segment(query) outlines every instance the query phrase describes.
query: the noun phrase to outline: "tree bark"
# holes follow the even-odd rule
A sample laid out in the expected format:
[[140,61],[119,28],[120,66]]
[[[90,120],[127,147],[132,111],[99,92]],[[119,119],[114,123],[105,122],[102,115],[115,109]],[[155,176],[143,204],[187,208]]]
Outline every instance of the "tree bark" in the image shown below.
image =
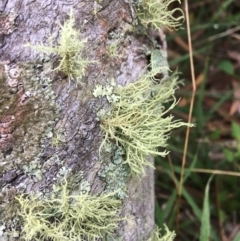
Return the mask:
[[[71,181],[72,190],[77,189],[83,177],[90,185],[92,195],[103,193],[109,184],[107,179],[100,175],[106,162],[101,161],[99,155],[99,148],[103,137],[96,114],[101,105],[105,108],[105,103],[92,95],[95,86],[113,79],[122,85],[136,81],[137,77],[147,64],[146,58],[138,58],[138,49],[147,41],[129,30],[132,26],[131,10],[125,0],[105,0],[98,4],[97,1],[57,0],[2,0],[0,5],[0,140],[0,226],[3,230],[0,236],[0,240],[23,240],[21,231],[22,227],[17,218],[17,202],[14,197],[20,193],[40,192],[44,194],[51,193],[54,185],[61,182],[66,174]],[[147,167],[145,176],[139,180],[133,177],[124,182],[126,186],[126,196],[123,201],[121,216],[127,216],[129,221],[124,221],[119,225],[118,234],[126,241],[133,241],[148,240],[154,225],[154,192],[153,169]],[[49,60],[46,55],[24,45],[28,42],[34,45],[42,43],[48,45],[49,36],[53,38],[54,45],[58,43],[61,26],[68,17],[72,8],[76,21],[75,27],[79,30],[81,39],[88,38],[84,53],[86,58],[98,62],[89,65],[82,81],[85,85],[76,85],[74,81],[69,81],[65,75],[50,71],[56,66],[57,56],[51,55]],[[113,41],[111,33],[118,33],[121,45],[118,50],[118,56],[110,58],[107,47]],[[115,175],[116,183],[110,184],[118,186],[117,182],[122,178],[120,173]]]

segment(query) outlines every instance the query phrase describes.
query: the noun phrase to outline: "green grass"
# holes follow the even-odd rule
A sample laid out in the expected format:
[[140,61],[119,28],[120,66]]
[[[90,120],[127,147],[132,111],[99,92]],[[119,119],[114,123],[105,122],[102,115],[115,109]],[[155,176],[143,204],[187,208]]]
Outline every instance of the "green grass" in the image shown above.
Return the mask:
[[[226,1],[214,0],[210,1],[189,1],[189,9],[191,24],[191,32],[194,55],[194,65],[197,79],[202,75],[202,80],[198,83],[193,111],[193,121],[197,126],[191,129],[188,146],[186,167],[184,171],[184,180],[180,200],[178,196],[178,187],[180,178],[183,152],[185,137],[185,133],[180,130],[173,132],[168,146],[171,162],[159,157],[155,158],[156,170],[156,197],[157,202],[155,216],[157,225],[162,228],[164,223],[172,230],[176,230],[177,236],[175,240],[184,241],[202,240],[206,239],[201,234],[201,223],[205,223],[205,228],[210,231],[211,240],[222,241],[223,233],[227,239],[232,235],[234,241],[239,240],[239,233],[233,234],[233,229],[228,231],[227,226],[236,227],[234,219],[240,220],[240,205],[238,201],[240,197],[239,184],[239,177],[231,174],[239,175],[239,129],[240,124],[238,114],[229,115],[231,105],[236,98],[234,94],[235,89],[232,85],[232,81],[240,82],[238,64],[237,60],[230,58],[227,51],[231,50],[238,54],[240,50],[239,39],[239,31],[228,35],[229,30],[238,27],[240,18],[240,6],[236,1],[230,0]],[[167,39],[170,59],[169,63],[172,70],[176,68],[182,72],[182,77],[185,81],[185,86],[179,92],[184,104],[175,107],[173,111],[174,115],[187,118],[189,111],[190,99],[192,91],[189,58],[189,53],[176,42],[176,37],[180,38],[187,44],[187,28],[175,32],[167,32]],[[204,192],[211,174],[211,170],[217,170],[221,171],[219,175],[215,175],[211,183],[209,195]],[[236,145],[230,145],[233,141]],[[207,219],[210,219],[208,224]]]

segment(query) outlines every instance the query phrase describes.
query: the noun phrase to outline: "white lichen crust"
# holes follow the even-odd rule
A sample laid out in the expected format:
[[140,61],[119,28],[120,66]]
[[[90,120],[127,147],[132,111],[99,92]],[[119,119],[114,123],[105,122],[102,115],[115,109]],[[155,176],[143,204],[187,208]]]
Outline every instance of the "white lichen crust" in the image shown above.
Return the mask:
[[[40,158],[40,149],[45,147],[44,142],[50,135],[53,131],[53,126],[58,117],[58,108],[55,101],[56,96],[52,89],[52,82],[50,78],[46,76],[33,63],[25,64],[21,63],[11,66],[5,63],[6,64],[0,64],[0,68],[5,71],[0,72],[0,93],[1,97],[0,102],[0,135],[9,135],[5,140],[0,139],[0,146],[1,150],[0,157],[0,174],[4,168],[5,171],[13,169],[17,164],[21,169],[21,166],[28,165],[29,162]],[[39,68],[43,68],[48,64],[39,63]],[[11,74],[14,70],[15,75]]]
[[[104,149],[101,153],[100,155],[101,157],[100,161],[102,162],[102,166],[98,173],[98,177],[99,175],[106,183],[105,190],[107,193],[111,193],[115,192],[115,196],[118,198],[123,200],[127,197],[126,193],[127,183],[129,179],[130,173],[130,171],[129,166],[124,163],[125,152],[122,147],[121,147],[110,143],[106,144]],[[105,147],[108,146],[107,148]]]

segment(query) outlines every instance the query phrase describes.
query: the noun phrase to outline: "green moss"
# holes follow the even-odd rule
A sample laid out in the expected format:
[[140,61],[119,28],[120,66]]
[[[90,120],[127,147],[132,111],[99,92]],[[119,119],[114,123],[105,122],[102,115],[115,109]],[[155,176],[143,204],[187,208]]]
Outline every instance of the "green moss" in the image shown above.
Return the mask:
[[[177,1],[180,3],[182,2],[179,0],[143,0],[138,2],[135,6],[136,15],[141,24],[146,27],[150,27],[154,29],[154,30],[158,30],[163,27],[174,28],[175,28],[179,27],[184,19],[182,9],[178,8],[172,10],[168,10],[170,4]],[[176,12],[180,13],[180,17],[175,17],[173,16]]]
[[[100,123],[101,128],[105,136],[100,149],[110,140],[114,141],[118,145],[122,147],[125,151],[125,162],[130,166],[132,173],[141,174],[145,172],[145,167],[150,166],[154,167],[152,163],[148,161],[147,157],[151,155],[158,155],[163,156],[167,155],[168,151],[159,151],[158,148],[167,146],[167,142],[171,130],[187,124],[178,120],[174,120],[174,116],[166,114],[176,105],[177,102],[174,95],[178,85],[177,77],[175,76],[164,82],[157,85],[153,84],[155,79],[154,77],[157,72],[161,72],[161,66],[157,69],[159,70],[153,69],[146,74],[140,76],[138,80],[123,87],[107,85],[105,87],[97,86],[94,92],[94,96],[106,96],[110,103],[111,101],[110,109],[105,111],[101,111],[99,115]],[[171,105],[167,110],[164,106],[164,104],[172,101]]]
[[54,53],[60,55],[60,61],[58,66],[53,70],[59,71],[63,71],[68,76],[69,80],[76,79],[77,83],[81,83],[81,79],[84,75],[86,69],[89,64],[95,62],[86,59],[83,55],[83,50],[86,43],[88,39],[79,40],[79,32],[74,28],[75,20],[73,15],[73,11],[71,10],[69,18],[61,27],[60,37],[58,46],[53,47],[52,38],[49,38],[50,46],[44,46],[43,44],[35,46],[29,44],[25,45],[43,52],[50,53]]
[[95,240],[106,235],[111,235],[116,228],[118,223],[120,220],[118,214],[121,202],[114,198],[114,193],[108,194],[103,193],[98,196],[93,196],[88,193],[83,194],[83,193],[71,195],[67,188],[67,183],[62,185],[60,195],[54,195],[50,198],[38,198],[36,194],[32,194],[27,197],[26,195],[22,195],[17,198],[21,206],[19,214],[24,220],[24,226],[23,231],[25,240],[37,240],[45,241],[49,240],[56,241],[65,241],[88,240]]

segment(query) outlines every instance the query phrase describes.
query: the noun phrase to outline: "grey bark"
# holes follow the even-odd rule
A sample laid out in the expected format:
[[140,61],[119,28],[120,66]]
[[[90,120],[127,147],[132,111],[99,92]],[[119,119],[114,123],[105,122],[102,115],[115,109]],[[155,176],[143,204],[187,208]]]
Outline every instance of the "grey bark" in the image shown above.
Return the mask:
[[[97,5],[91,0],[56,0],[1,0],[0,6],[0,102],[0,227],[4,222],[5,230],[18,230],[19,226],[13,222],[16,210],[7,204],[15,202],[14,197],[20,192],[34,192],[39,191],[45,193],[51,192],[53,184],[59,182],[65,173],[72,177],[75,186],[84,177],[90,184],[92,194],[98,194],[104,191],[106,187],[106,180],[97,175],[103,164],[99,160],[99,149],[102,139],[102,135],[96,116],[97,108],[105,104],[98,99],[93,97],[92,92],[95,85],[103,83],[113,78],[122,85],[135,81],[137,77],[147,64],[146,59],[137,59],[137,49],[144,44],[144,40],[133,33],[126,30],[131,26],[132,17],[130,7],[122,0],[105,0],[101,2],[101,8],[97,9],[97,15],[93,14]],[[50,35],[56,44],[59,37],[60,25],[67,19],[71,8],[74,9],[74,15],[76,19],[76,27],[81,33],[81,38],[88,38],[84,54],[89,59],[96,60],[99,64],[90,64],[83,80],[85,86],[78,86],[73,82],[68,82],[65,75],[54,72],[48,72],[49,68],[54,68],[51,64],[56,65],[57,57],[52,55],[50,61],[40,52],[23,46],[28,42],[34,45],[42,42],[46,44]],[[132,178],[127,183],[126,197],[123,201],[121,216],[128,215],[130,222],[122,222],[118,230],[124,241],[134,241],[147,240],[154,226],[154,193],[153,170],[149,168],[146,171],[146,176],[139,180]],[[114,31],[123,34],[118,58],[113,60],[108,57],[106,47],[111,41],[110,33]],[[53,146],[52,141],[56,132],[60,134],[62,130],[63,140],[59,145]],[[16,238],[10,235],[0,237],[0,240],[21,240],[21,235]]]

